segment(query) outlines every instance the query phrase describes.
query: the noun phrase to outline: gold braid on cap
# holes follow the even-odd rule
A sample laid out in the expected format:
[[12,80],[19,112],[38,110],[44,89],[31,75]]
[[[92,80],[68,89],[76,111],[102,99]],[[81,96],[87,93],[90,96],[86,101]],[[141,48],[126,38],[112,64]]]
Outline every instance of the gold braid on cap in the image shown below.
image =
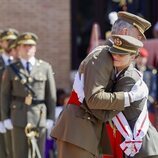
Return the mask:
[[128,52],[134,53],[138,53],[137,52],[136,50],[132,50],[120,47],[119,46],[113,45],[114,48]]
[[144,30],[138,25],[139,24],[133,23],[133,26],[137,27],[139,31],[143,34],[144,34]]

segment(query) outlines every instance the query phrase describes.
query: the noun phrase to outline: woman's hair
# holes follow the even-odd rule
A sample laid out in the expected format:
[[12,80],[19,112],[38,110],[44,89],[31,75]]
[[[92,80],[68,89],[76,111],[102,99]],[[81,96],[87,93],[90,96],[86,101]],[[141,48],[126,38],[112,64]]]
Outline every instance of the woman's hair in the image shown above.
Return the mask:
[[130,30],[133,30],[135,27],[131,24],[121,19],[118,19],[118,21],[117,19],[112,27],[111,33],[114,34],[119,34],[119,32],[120,32],[125,28],[127,28],[130,33]]

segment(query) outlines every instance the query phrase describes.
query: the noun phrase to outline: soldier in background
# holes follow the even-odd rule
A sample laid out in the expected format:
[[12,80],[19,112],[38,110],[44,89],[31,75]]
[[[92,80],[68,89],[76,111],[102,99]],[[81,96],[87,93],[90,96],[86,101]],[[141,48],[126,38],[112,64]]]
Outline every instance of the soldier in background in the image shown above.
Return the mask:
[[[6,129],[5,128],[2,120],[1,119],[0,117],[0,157],[2,158],[6,158],[7,154],[7,152],[5,146],[5,142],[4,133],[6,133]],[[0,62],[0,83],[1,81],[1,76],[3,69],[3,65],[1,63],[3,62]],[[0,55],[3,51],[3,50],[1,46],[1,38],[0,40]],[[2,30],[1,32],[0,30],[0,36],[1,34]],[[1,117],[1,112],[0,114]],[[1,57],[0,59],[2,59]],[[0,85],[1,87],[1,83]],[[0,110],[1,111],[1,108]]]
[[[1,45],[1,38],[0,40],[0,55],[3,51],[3,49]],[[3,31],[4,30],[0,30],[0,37],[1,35],[1,34]]]
[[155,108],[154,106],[157,102],[158,91],[157,84],[157,70],[151,66],[148,66],[147,63],[148,58],[149,54],[149,53],[145,48],[141,48],[139,54],[139,55],[136,60],[136,68],[143,73],[143,78],[149,89],[148,105],[149,115],[150,121],[151,121],[154,126],[155,124]]
[[[5,71],[3,76],[2,85],[2,116],[3,120],[9,120],[13,125],[13,142],[14,158],[27,158],[33,155],[29,155],[33,146],[38,157],[44,157],[44,148],[46,136],[46,127],[49,131],[52,127],[54,118],[54,114],[56,101],[56,88],[52,69],[50,64],[42,60],[35,58],[36,50],[36,46],[38,37],[34,33],[27,32],[20,35],[17,40],[17,48],[19,55],[19,60],[8,67]],[[36,144],[29,144],[31,140]],[[33,136],[35,140],[30,137],[28,136]]]
[[14,61],[18,60],[19,59],[19,55],[17,49],[17,40],[13,40],[9,42],[8,47],[8,51],[11,56],[12,56]]
[[[1,89],[1,82],[3,73],[6,67],[12,62],[13,58],[9,52],[8,53],[8,48],[9,42],[16,40],[18,35],[18,31],[14,29],[10,28],[1,32],[0,36],[2,52],[0,53],[2,53],[0,57],[0,91]],[[5,130],[5,134],[2,136],[5,137],[5,142],[0,140],[3,145],[1,146],[3,146],[0,150],[4,150],[2,152],[4,153],[5,151],[5,155],[4,158],[12,158],[13,153],[11,133],[12,128],[13,128],[11,124],[6,119],[3,123],[1,117],[0,118],[3,126]],[[0,109],[2,106],[0,103]],[[0,115],[0,116],[3,114],[1,113]],[[1,102],[1,97],[0,100]],[[4,155],[3,153],[2,155]],[[1,158],[1,154],[0,156]],[[3,149],[4,148],[6,149]],[[0,110],[1,111],[1,109]]]

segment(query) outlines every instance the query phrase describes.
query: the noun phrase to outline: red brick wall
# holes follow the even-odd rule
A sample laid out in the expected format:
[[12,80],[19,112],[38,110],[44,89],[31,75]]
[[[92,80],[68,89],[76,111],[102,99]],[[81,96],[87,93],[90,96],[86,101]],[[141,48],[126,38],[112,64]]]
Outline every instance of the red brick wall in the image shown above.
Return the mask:
[[70,0],[0,0],[0,29],[11,27],[16,29],[20,32],[26,32],[28,31],[36,33],[39,37],[38,50],[36,56],[52,64],[55,74],[56,83],[58,88],[62,88],[69,89],[70,87]]

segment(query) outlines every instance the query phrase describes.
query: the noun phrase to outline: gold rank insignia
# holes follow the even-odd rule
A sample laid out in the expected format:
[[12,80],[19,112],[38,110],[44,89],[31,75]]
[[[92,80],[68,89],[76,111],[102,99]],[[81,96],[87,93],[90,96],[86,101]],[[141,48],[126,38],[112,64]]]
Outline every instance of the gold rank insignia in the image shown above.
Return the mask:
[[33,99],[31,94],[27,94],[29,95],[25,97],[25,104],[27,105],[31,105],[32,103],[32,99]]
[[14,33],[10,31],[9,32],[8,30],[7,35],[13,35]]

